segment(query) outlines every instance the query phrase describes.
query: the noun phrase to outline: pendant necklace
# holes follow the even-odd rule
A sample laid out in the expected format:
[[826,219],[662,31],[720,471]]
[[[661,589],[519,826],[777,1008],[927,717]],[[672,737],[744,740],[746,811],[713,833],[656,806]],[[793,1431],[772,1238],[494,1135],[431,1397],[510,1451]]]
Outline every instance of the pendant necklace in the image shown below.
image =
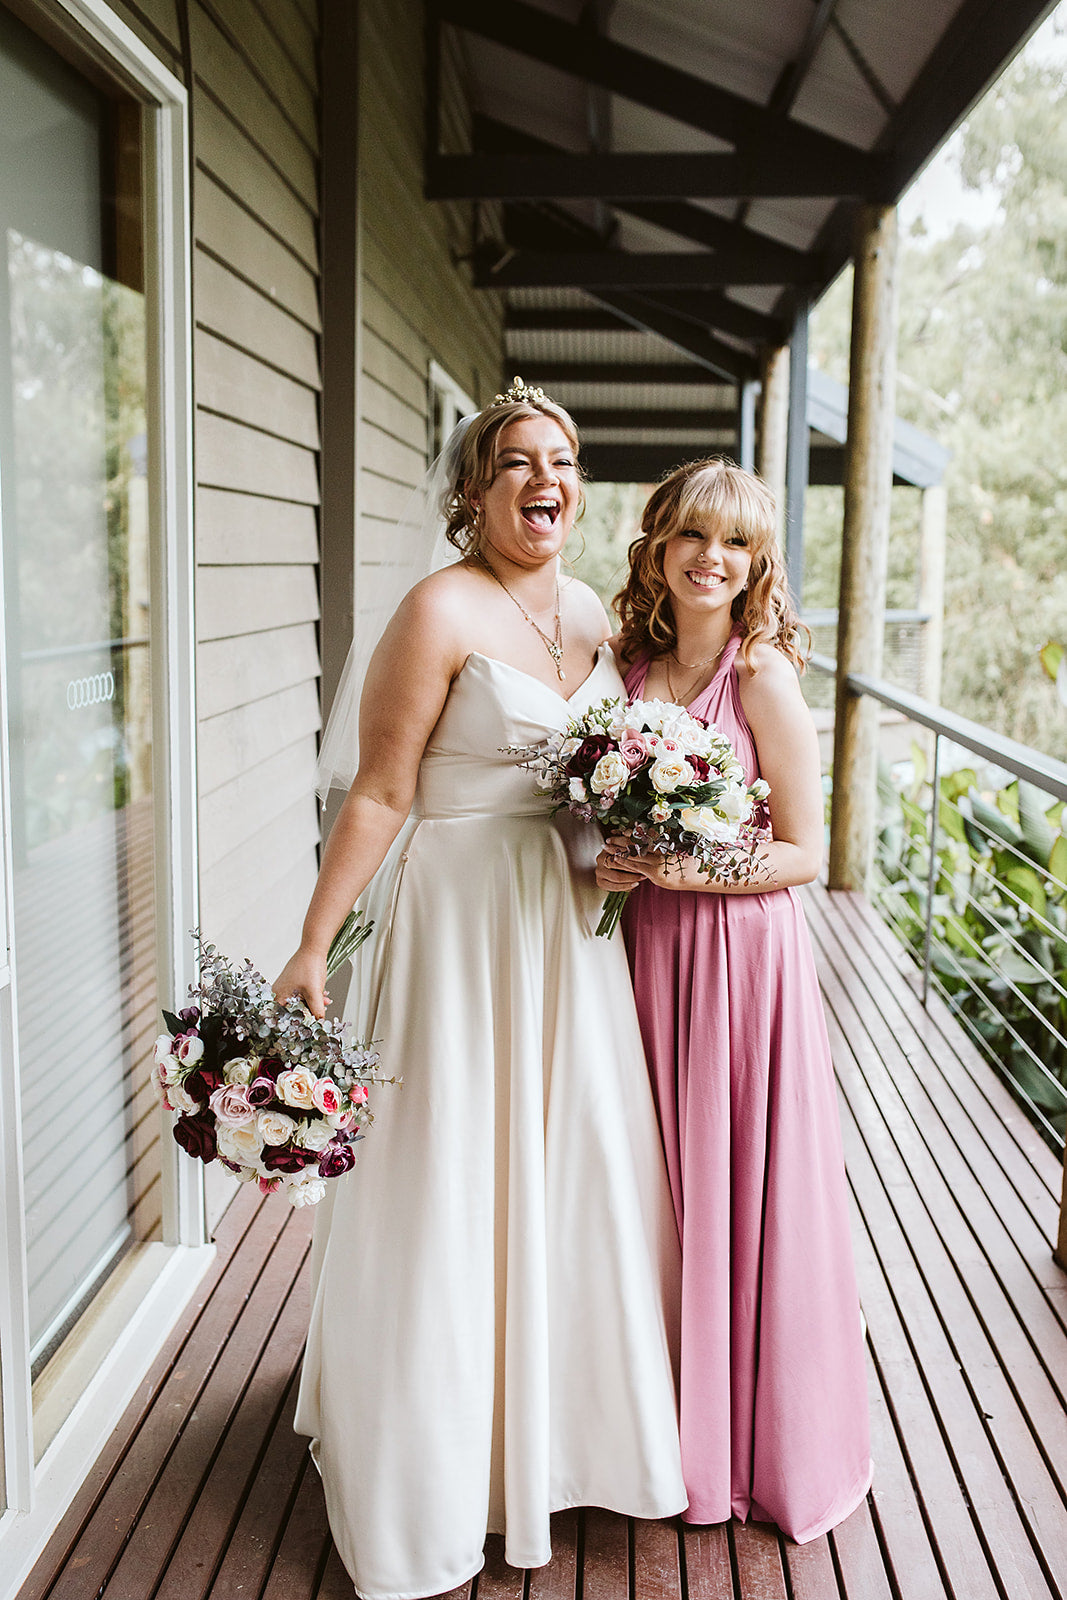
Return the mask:
[[[683,706],[689,702],[684,701],[677,695],[672,682],[670,672],[670,661],[672,657],[678,666],[690,671],[699,670],[701,671],[716,662],[722,654],[726,647],[728,640],[711,656],[696,663],[683,663],[673,650],[669,651],[664,658],[665,671],[669,693],[673,702]],[[694,683],[693,688],[699,681],[699,677]]]
[[479,549],[475,554],[485,569],[503,590],[541,639],[555,666],[560,682],[566,681],[562,665],[564,647],[563,642],[560,603],[559,581],[557,572],[555,591],[555,638],[551,637],[541,628],[519,600],[502,580]]

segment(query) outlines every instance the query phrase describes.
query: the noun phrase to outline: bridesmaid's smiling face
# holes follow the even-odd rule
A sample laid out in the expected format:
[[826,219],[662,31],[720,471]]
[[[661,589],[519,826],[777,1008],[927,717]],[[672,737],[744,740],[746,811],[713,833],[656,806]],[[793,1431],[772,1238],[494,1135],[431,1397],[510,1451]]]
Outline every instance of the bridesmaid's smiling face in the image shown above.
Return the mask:
[[704,613],[730,609],[734,600],[748,581],[753,559],[745,534],[738,528],[727,527],[714,529],[684,528],[669,537],[663,548],[663,574],[675,608]]
[[484,494],[484,542],[508,560],[529,567],[540,565],[556,556],[568,538],[580,503],[580,486],[574,449],[562,427],[550,416],[519,418],[501,431],[497,444],[495,474]]

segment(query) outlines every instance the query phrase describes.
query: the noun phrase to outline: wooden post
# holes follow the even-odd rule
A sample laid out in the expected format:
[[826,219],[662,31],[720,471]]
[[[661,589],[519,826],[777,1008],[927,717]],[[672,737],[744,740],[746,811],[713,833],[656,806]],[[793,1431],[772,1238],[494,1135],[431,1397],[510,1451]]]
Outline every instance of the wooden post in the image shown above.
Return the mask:
[[858,217],[851,339],[850,382],[844,492],[844,515],[837,650],[837,685],[829,873],[830,888],[865,889],[872,858],[876,817],[877,703],[848,693],[844,682],[851,673],[879,676],[882,665],[895,399],[897,217],[895,208],[866,204]]
[[755,465],[756,382],[747,378],[738,387],[738,464],[746,470],[751,471]]
[[785,535],[785,548],[788,582],[795,607],[801,609],[804,559],[804,520],[806,493],[808,488],[810,451],[807,412],[808,384],[808,335],[809,307],[806,299],[799,299],[795,308],[793,328],[790,342]]
[[921,681],[919,692],[926,699],[936,704],[940,701],[943,647],[944,600],[947,511],[947,493],[944,485],[931,485],[921,491],[919,610],[929,615],[929,621],[923,624],[921,655]]
[[778,539],[783,548],[786,510],[786,475],[789,397],[789,346],[766,348],[763,354],[759,411],[759,448],[757,460],[758,471],[774,495],[778,514]]
[[1053,1254],[1054,1259],[1060,1267],[1067,1271],[1067,1161],[1065,1161],[1064,1181],[1062,1193],[1057,1244]]

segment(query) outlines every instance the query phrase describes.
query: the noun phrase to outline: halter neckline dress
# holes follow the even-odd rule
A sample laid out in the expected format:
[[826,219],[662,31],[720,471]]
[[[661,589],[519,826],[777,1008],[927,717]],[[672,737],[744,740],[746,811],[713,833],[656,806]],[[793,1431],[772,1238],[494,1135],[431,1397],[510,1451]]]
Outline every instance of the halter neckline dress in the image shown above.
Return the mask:
[[[664,1142],[683,1254],[680,1405],[683,1467],[689,1499],[686,1521],[711,1524],[733,1517],[772,1521],[799,1542],[811,1540],[846,1517],[866,1495],[871,1479],[862,1324],[855,1281],[835,1082],[810,939],[798,897],[791,888],[749,895],[670,891],[644,882],[628,898],[623,927]],[[734,632],[710,682],[686,709],[716,725],[731,739],[750,783],[760,775],[754,739],[742,708],[735,662],[741,635]],[[642,656],[628,670],[629,696],[641,695],[650,661]]]

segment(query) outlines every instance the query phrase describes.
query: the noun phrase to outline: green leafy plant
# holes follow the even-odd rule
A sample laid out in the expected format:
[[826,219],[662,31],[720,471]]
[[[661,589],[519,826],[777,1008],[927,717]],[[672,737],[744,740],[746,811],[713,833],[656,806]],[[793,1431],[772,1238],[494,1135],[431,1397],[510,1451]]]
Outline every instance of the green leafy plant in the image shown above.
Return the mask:
[[[931,978],[986,1055],[999,1064],[1052,1143],[1061,1142],[1067,1129],[1067,840],[1063,802],[1051,803],[1030,784],[1016,780],[995,791],[980,788],[977,771],[967,766],[940,777],[931,914]],[[931,787],[924,750],[914,745],[911,778],[902,789],[883,770],[878,781],[882,818],[876,853],[882,910],[915,958],[922,963],[930,882]]]

